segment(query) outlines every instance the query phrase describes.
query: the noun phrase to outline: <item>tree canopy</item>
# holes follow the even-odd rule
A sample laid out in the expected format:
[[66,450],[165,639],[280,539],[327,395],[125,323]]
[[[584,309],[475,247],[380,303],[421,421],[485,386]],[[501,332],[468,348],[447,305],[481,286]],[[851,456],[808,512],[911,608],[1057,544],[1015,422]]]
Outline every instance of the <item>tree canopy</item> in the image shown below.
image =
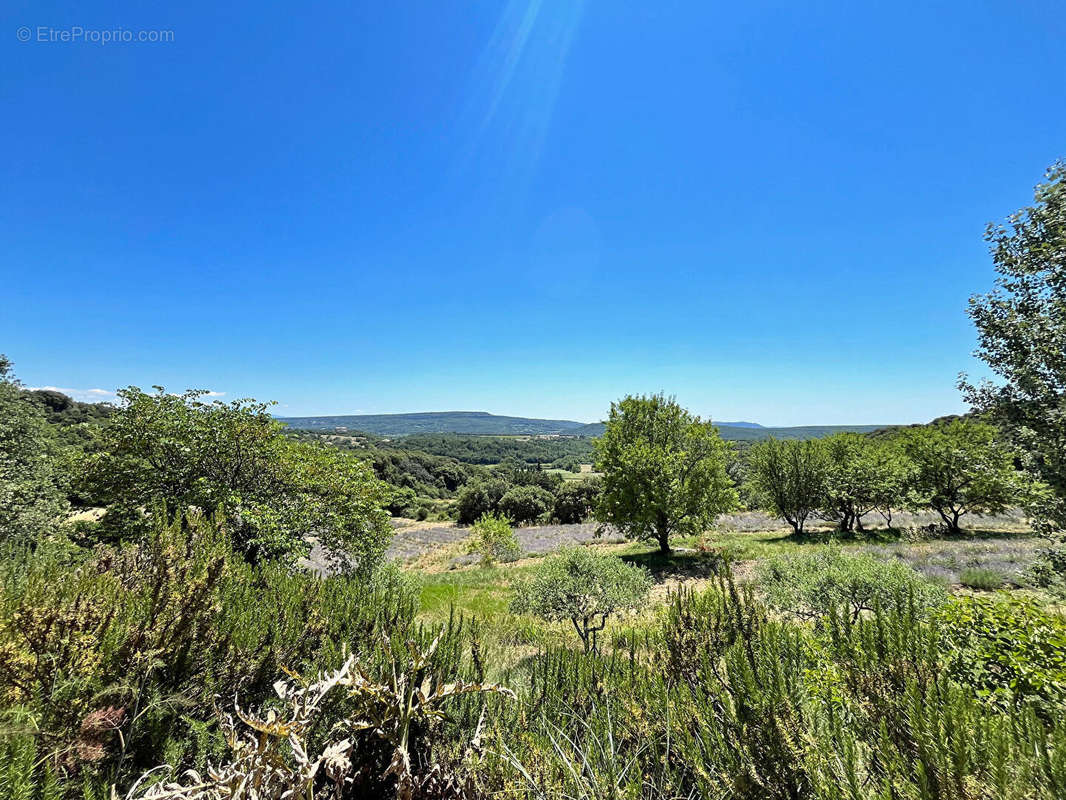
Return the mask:
[[1066,163],[1059,162],[1049,169],[1043,182],[1035,188],[1034,204],[1011,215],[1005,225],[989,225],[986,235],[998,275],[994,291],[970,298],[969,313],[978,331],[979,345],[976,355],[986,362],[1001,380],[974,385],[962,380],[962,386],[973,406],[1009,431],[1040,476],[1055,493],[1040,511],[1046,528],[1066,532]]
[[752,447],[750,453],[750,479],[753,495],[761,505],[790,524],[796,536],[804,536],[807,520],[822,506],[829,467],[825,450],[817,440],[782,440],[771,438]]
[[1026,479],[1014,468],[1015,452],[1003,439],[996,429],[989,424],[967,419],[956,419],[949,422],[907,429],[900,434],[903,450],[913,466],[910,503],[915,508],[931,507],[937,512],[952,533],[959,533],[959,518],[968,513],[1000,513],[1023,500],[1026,494]]
[[85,480],[93,497],[107,508],[104,528],[127,534],[145,523],[156,507],[175,517],[192,506],[208,512],[221,511],[237,547],[252,560],[267,558],[291,559],[308,551],[312,539],[317,539],[338,562],[369,569],[383,553],[391,534],[383,507],[389,492],[364,462],[333,449],[296,442],[282,435],[282,426],[267,413],[268,405],[246,400],[204,402],[204,390],[170,395],[159,386],[153,395],[132,387],[119,392],[121,403],[104,432],[103,450],[87,457]]

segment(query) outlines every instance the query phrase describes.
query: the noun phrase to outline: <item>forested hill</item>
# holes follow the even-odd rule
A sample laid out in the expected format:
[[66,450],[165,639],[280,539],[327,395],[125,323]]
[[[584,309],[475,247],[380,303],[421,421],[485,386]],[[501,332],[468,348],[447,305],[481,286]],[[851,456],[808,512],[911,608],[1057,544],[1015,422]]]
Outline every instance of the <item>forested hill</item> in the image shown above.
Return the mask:
[[[419,413],[368,415],[350,415],[279,418],[291,428],[304,430],[361,432],[379,436],[407,436],[415,434],[457,434],[506,436],[511,435],[555,435],[595,437],[603,433],[603,423],[586,423],[564,420],[552,420],[496,415],[485,412],[425,412]],[[749,422],[717,422],[723,438],[736,441],[755,441],[771,436],[790,439],[817,438],[841,431],[870,432],[887,426],[880,425],[832,426],[808,426],[769,428]]]
[[578,431],[586,427],[585,423],[575,421],[538,419],[495,415],[484,412],[455,411],[373,415],[355,415],[279,418],[291,428],[311,430],[333,430],[341,428],[382,436],[400,436],[423,433],[450,433],[492,435],[550,435],[554,434],[581,435]]

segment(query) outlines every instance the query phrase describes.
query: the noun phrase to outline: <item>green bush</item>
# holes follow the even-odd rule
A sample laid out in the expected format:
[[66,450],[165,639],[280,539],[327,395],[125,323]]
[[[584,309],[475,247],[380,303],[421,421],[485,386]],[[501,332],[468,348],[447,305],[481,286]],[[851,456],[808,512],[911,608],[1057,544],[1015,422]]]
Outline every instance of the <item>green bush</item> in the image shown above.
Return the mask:
[[498,513],[500,500],[512,487],[510,483],[499,479],[470,482],[460,490],[456,498],[457,520],[460,525],[471,525],[486,514]]
[[469,552],[480,554],[483,565],[489,566],[498,561],[511,562],[521,558],[523,551],[508,519],[500,515],[485,514],[471,528],[472,533],[469,545]]
[[938,614],[944,650],[952,676],[961,683],[971,686],[982,700],[1005,707],[1031,703],[1047,714],[1060,713],[1066,697],[1066,618],[1041,608],[1032,600],[1002,592],[991,596],[959,596],[942,608]]
[[115,534],[135,539],[152,526],[151,512],[160,509],[167,515],[183,514],[190,507],[224,516],[234,547],[251,560],[296,559],[310,549],[305,533],[311,530],[338,567],[358,567],[369,575],[382,559],[391,533],[383,506],[389,501],[390,487],[376,479],[365,462],[330,448],[298,442],[282,434],[283,426],[268,413],[269,404],[244,400],[203,402],[204,391],[189,391],[180,395],[168,394],[159,386],[155,395],[130,387],[118,393],[122,403],[102,433],[101,451],[85,457],[81,484],[96,503],[107,508],[103,523]]
[[554,501],[553,518],[563,524],[572,524],[581,523],[588,519],[593,513],[602,491],[602,482],[599,478],[579,481],[572,481],[565,484],[557,490]]
[[823,617],[835,608],[843,608],[854,619],[881,606],[887,606],[899,595],[911,594],[922,607],[933,607],[947,599],[943,589],[925,580],[907,565],[894,561],[883,561],[869,554],[849,554],[836,547],[827,547],[810,554],[766,560],[758,566],[759,581],[769,604],[802,617]]

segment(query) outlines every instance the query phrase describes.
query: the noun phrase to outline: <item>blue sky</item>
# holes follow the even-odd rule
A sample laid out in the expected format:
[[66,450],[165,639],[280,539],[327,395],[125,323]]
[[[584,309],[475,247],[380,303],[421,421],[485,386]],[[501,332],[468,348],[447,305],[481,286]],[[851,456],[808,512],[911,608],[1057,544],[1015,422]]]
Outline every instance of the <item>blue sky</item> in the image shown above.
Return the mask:
[[[778,424],[915,422],[963,409],[954,382],[959,370],[977,371],[965,298],[990,287],[994,275],[982,238],[984,225],[1027,203],[1046,166],[1066,154],[1066,8],[1059,2],[878,2],[744,3],[518,0],[511,2],[130,3],[85,4],[8,0],[0,14],[0,345],[25,383],[88,392],[132,384],[196,387],[278,401],[281,415],[465,409],[594,421],[624,393],[663,390],[703,416]],[[169,42],[91,42],[88,31],[173,31]],[[45,41],[80,26],[82,41]]]

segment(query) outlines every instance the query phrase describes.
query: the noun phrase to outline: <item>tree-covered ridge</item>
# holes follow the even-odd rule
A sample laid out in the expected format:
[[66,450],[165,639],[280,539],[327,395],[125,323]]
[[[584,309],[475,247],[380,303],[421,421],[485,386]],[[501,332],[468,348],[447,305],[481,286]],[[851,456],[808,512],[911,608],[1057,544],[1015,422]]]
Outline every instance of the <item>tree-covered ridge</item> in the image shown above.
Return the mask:
[[496,415],[483,412],[454,411],[372,415],[352,415],[280,418],[282,422],[293,428],[310,429],[343,429],[385,436],[400,436],[423,433],[452,433],[498,435],[535,435],[570,434],[583,427],[585,423],[563,420],[552,420]]
[[[599,437],[604,431],[604,422],[584,423],[569,421],[493,415],[486,412],[426,412],[422,413],[369,415],[345,415],[279,418],[292,429],[368,434],[378,436],[405,437],[426,434],[499,436],[536,435],[574,437]],[[887,426],[883,425],[813,425],[782,427],[764,427],[753,422],[716,422],[723,439],[738,441],[756,441],[772,436],[779,438],[817,438],[839,432],[870,432]]]

